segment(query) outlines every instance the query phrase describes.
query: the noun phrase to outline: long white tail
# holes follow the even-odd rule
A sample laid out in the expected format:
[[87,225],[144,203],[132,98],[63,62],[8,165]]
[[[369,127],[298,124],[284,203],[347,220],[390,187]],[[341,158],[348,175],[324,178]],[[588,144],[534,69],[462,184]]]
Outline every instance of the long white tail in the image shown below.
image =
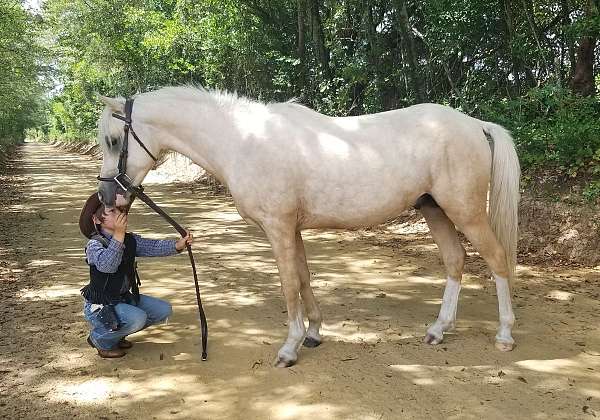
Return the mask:
[[520,197],[519,187],[520,183],[520,166],[512,138],[508,132],[501,126],[490,123],[484,123],[484,130],[493,140],[492,148],[493,153],[491,181],[489,199],[489,215],[491,226],[498,240],[505,250],[509,275],[508,281],[511,287],[515,277],[518,231],[518,208]]

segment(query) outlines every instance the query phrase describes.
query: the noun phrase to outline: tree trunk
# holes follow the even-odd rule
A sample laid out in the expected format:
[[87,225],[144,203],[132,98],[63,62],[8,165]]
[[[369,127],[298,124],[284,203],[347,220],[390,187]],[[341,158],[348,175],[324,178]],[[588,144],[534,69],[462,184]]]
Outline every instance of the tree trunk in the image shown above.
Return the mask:
[[[583,36],[579,44],[576,62],[573,73],[573,78],[571,79],[570,86],[573,92],[585,96],[590,96],[595,94],[594,63],[594,52],[597,40],[597,33],[590,36]],[[597,11],[597,7],[593,0],[588,0],[586,7],[586,17],[590,18],[596,15]]]
[[535,13],[533,7],[533,2],[526,0],[522,0],[522,4],[525,11],[530,28],[535,40],[542,65],[544,70],[544,74],[547,75],[549,74],[549,70],[548,66],[542,45],[540,39],[543,34],[541,34],[537,25],[535,21]]
[[[509,0],[504,0],[505,20],[508,36],[508,40],[512,62],[512,71],[515,81],[517,92],[517,97],[521,92],[521,79],[520,75],[522,67],[520,57],[518,57],[514,51],[513,46],[514,38],[515,40],[516,36],[513,20],[512,7]],[[506,85],[510,85],[509,81]]]
[[[360,30],[361,12],[358,8],[354,7],[351,2],[345,2],[344,6],[345,20],[346,18],[345,29],[343,35],[346,59],[350,61],[355,59],[357,37],[359,39],[358,31]],[[363,104],[363,92],[367,86],[364,79],[360,78],[353,82],[349,89],[350,96],[347,108],[347,116],[361,115],[364,111]]]
[[297,52],[299,61],[298,82],[298,86],[299,96],[302,97],[304,93],[304,89],[307,84],[308,75],[307,74],[306,51],[305,28],[306,9],[305,0],[297,0]]
[[585,96],[592,96],[595,92],[594,70],[593,66],[594,62],[594,51],[596,43],[596,38],[590,37],[583,37],[580,42],[578,50],[574,73],[570,86],[573,92]]
[[379,57],[378,44],[376,38],[377,36],[375,24],[373,18],[372,6],[368,0],[365,4],[365,19],[366,17],[365,23],[366,27],[365,29],[368,46],[367,56],[370,66],[374,73],[378,74],[378,65]]
[[305,54],[305,0],[297,0],[297,47],[298,57],[300,61],[300,65],[304,68],[306,59]]
[[565,64],[567,56],[570,56],[570,52],[572,49],[572,42],[567,40],[567,37],[565,33],[565,30],[571,22],[570,17],[570,9],[567,0],[561,0],[561,19],[562,27],[560,31],[560,54],[558,66],[558,71],[557,71],[559,83],[561,87],[565,85],[565,80],[567,80],[567,76],[565,73]]
[[325,44],[323,27],[320,12],[320,4],[321,0],[307,0],[311,25],[311,29],[313,45],[316,53],[317,59],[328,79],[330,77],[329,60],[329,52],[326,47]]
[[410,77],[411,86],[415,94],[416,102],[421,103],[425,101],[425,95],[422,87],[422,83],[419,83],[418,77],[419,71],[417,61],[417,57],[414,39],[411,28],[410,27],[408,14],[405,0],[395,0],[396,11],[396,15],[401,34],[404,41],[404,44],[408,61],[408,66]]

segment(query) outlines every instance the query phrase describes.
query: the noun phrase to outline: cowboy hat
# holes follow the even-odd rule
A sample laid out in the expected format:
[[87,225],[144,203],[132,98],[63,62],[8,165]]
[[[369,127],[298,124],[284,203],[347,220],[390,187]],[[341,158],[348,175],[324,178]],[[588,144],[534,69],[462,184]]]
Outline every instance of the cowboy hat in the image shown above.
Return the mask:
[[79,219],[79,227],[81,232],[85,237],[90,238],[97,230],[92,217],[97,210],[102,204],[98,197],[98,192],[93,192],[86,201],[82,209]]

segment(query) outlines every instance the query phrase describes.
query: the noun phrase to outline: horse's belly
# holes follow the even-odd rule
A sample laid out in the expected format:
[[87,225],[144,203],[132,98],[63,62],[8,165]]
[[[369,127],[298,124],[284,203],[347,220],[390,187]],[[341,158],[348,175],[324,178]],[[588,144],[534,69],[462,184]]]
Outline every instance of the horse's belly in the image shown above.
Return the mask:
[[327,198],[311,201],[305,201],[306,206],[300,211],[299,218],[300,228],[345,228],[350,229],[378,225],[398,216],[402,212],[414,204],[420,193],[401,193],[390,191],[384,196],[372,194],[350,197],[331,195]]

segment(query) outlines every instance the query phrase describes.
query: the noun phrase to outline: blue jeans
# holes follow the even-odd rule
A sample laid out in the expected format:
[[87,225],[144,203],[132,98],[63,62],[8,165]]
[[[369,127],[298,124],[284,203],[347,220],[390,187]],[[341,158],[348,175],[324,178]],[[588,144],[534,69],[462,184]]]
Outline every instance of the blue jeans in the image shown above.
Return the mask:
[[93,312],[91,310],[92,304],[86,301],[84,304],[84,315],[91,328],[90,336],[93,343],[98,349],[107,350],[116,348],[120,340],[131,334],[144,329],[149,326],[165,320],[172,314],[172,308],[170,304],[163,300],[145,295],[140,295],[140,300],[137,305],[133,304],[119,303],[114,307],[120,322],[120,326],[118,330],[114,331],[107,330],[97,317],[99,309]]

